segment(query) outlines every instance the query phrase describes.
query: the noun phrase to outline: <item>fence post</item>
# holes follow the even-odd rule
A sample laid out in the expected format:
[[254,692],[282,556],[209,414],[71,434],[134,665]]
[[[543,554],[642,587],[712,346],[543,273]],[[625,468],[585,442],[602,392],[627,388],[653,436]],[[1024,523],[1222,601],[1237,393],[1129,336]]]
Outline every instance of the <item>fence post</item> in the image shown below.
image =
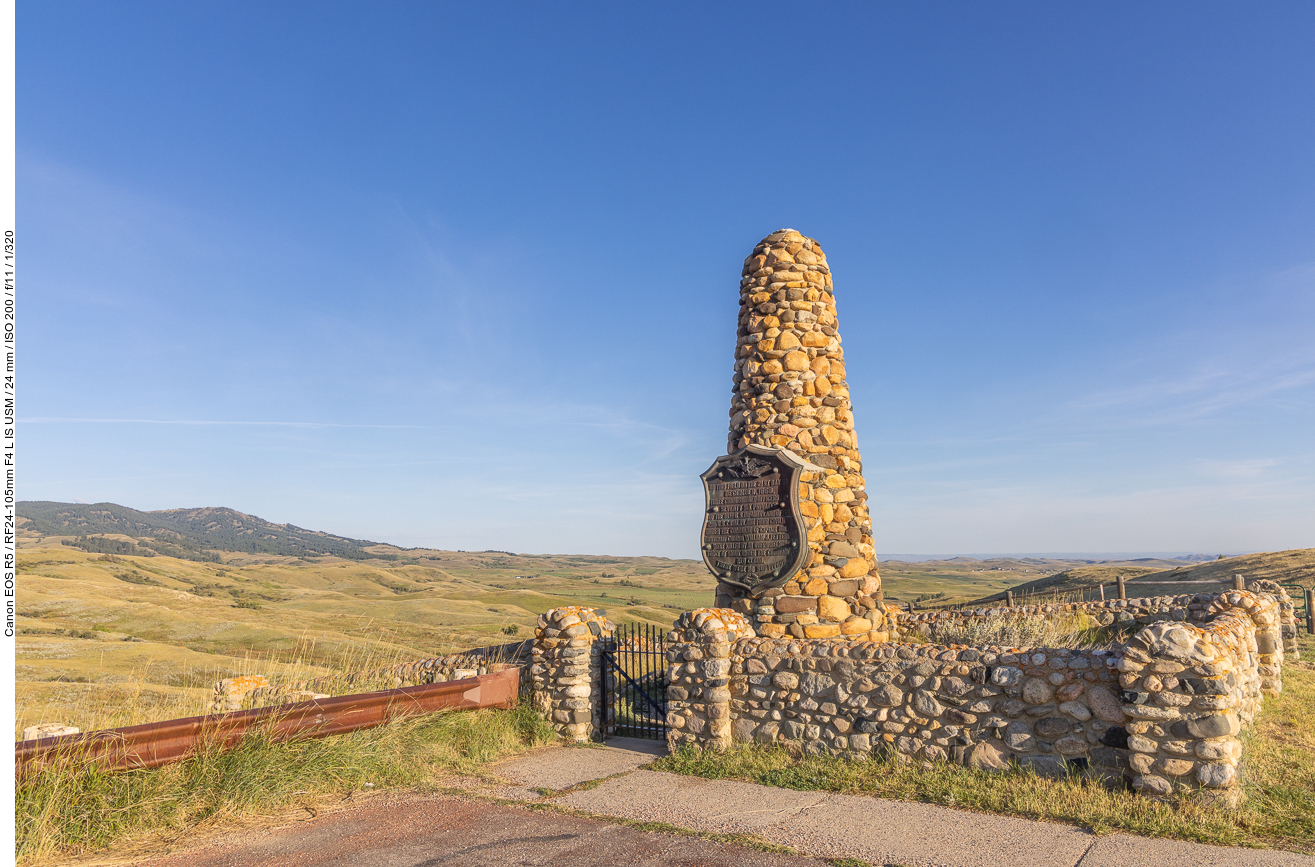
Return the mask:
[[1243,575],[1239,573],[1234,573],[1234,589],[1239,590],[1245,590],[1245,581]]
[[1306,588],[1305,595],[1307,622],[1307,628],[1308,634],[1315,635],[1315,589],[1310,588]]
[[1122,601],[1127,599],[1124,576],[1120,575],[1116,576],[1118,597]]
[[1014,599],[1014,595],[1012,590],[1006,590],[1005,592],[1007,607],[1013,607],[1015,603]]
[[1103,583],[1099,585],[1099,591],[1100,601],[1105,602],[1105,594],[1104,587]]

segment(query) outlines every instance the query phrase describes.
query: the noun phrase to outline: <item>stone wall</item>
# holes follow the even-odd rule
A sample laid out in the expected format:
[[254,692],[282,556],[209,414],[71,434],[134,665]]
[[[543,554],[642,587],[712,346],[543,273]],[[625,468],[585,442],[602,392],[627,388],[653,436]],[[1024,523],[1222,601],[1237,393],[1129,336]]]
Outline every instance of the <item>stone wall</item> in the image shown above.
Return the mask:
[[816,241],[788,228],[765,237],[745,261],[740,286],[741,298],[728,453],[752,444],[789,450],[821,470],[801,474],[800,509],[804,517],[811,557],[793,581],[758,598],[748,598],[726,584],[718,588],[717,608],[731,607],[753,619],[761,635],[819,638],[838,637],[863,641],[884,641],[887,637],[860,454],[857,445],[831,276],[824,253]]
[[562,737],[575,742],[590,741],[602,726],[602,693],[605,677],[614,686],[613,675],[602,670],[597,640],[611,636],[616,628],[598,611],[591,608],[569,606],[550,610],[539,618],[532,650],[531,674],[534,706],[551,722]]
[[[892,641],[921,641],[927,639],[936,624],[1004,616],[1022,616],[1039,619],[1064,619],[1083,614],[1101,627],[1118,626],[1129,632],[1156,622],[1169,620],[1200,623],[1213,617],[1211,605],[1218,596],[1218,592],[1124,599],[1098,600],[1085,602],[991,607],[934,611],[904,611],[887,605],[888,627]],[[1286,659],[1299,659],[1297,636],[1298,625],[1293,604],[1288,592],[1275,581],[1259,580],[1246,584],[1250,590],[1274,597],[1279,609],[1278,631],[1271,637],[1281,642]],[[1270,639],[1262,636],[1262,642]]]
[[1019,649],[746,637],[731,611],[704,610],[681,618],[670,636],[669,740],[673,748],[685,744],[722,749],[729,741],[794,743],[807,752],[866,756],[879,750],[912,760],[952,760],[980,768],[1003,769],[1013,763],[1050,775],[1076,768],[1097,776],[1128,779],[1137,790],[1158,796],[1180,788],[1206,799],[1235,803],[1238,796],[1236,769],[1242,751],[1238,733],[1258,712],[1262,695],[1278,692],[1283,654],[1277,597],[1266,593],[1231,591],[1215,596],[1197,624],[1173,619],[1150,624],[1125,644],[1108,650]]

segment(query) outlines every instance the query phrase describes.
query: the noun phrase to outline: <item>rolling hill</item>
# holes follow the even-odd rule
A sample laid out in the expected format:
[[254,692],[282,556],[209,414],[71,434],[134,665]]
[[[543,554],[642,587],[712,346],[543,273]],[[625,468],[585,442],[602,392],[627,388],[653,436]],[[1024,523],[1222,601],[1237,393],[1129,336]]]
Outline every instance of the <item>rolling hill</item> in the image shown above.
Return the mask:
[[1096,584],[1112,585],[1121,574],[1129,583],[1128,595],[1161,595],[1173,593],[1203,592],[1210,588],[1192,587],[1174,588],[1178,582],[1216,581],[1224,584],[1240,573],[1246,580],[1268,580],[1297,583],[1305,587],[1315,586],[1315,549],[1292,549],[1287,551],[1255,553],[1191,564],[1175,565],[1165,569],[1160,561],[1153,565],[1145,565],[1140,561],[1074,567],[1039,579],[1020,584],[1012,588],[1016,597],[1045,592],[1076,592],[1079,588]]
[[[400,548],[274,523],[227,508],[179,509],[144,512],[112,504],[20,503],[16,687],[19,726],[59,720],[85,729],[187,715],[204,709],[216,679],[256,672],[280,681],[442,654],[529,636],[539,615],[553,607],[578,604],[607,609],[612,620],[668,626],[681,611],[712,604],[715,582],[700,560],[595,555],[537,555]],[[1093,564],[1042,558],[953,559],[880,565],[887,599],[942,604],[1032,587],[1044,589],[1087,583],[1115,573],[1162,576],[1171,581],[1243,573],[1315,584],[1315,550],[1249,556],[1198,564],[1168,561]]]
[[[276,524],[228,508],[212,507],[144,512],[111,503],[73,504],[42,501],[22,501],[17,504],[20,528],[46,536],[73,536],[70,546],[96,553],[137,554],[150,557],[153,553],[204,562],[218,562],[217,551],[288,556],[331,556],[354,560],[399,560],[398,550],[372,542],[303,529],[290,524]],[[114,536],[132,537],[128,539],[105,539]]]

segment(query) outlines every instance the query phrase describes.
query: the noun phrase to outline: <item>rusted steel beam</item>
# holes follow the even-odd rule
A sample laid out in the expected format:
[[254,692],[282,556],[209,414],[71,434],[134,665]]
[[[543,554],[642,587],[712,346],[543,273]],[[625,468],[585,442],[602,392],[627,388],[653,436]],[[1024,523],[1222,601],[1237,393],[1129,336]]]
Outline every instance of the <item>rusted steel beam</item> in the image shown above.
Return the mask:
[[15,772],[20,778],[57,758],[70,757],[93,762],[108,770],[155,767],[185,758],[202,748],[230,749],[248,735],[258,732],[274,741],[324,737],[377,726],[402,717],[429,713],[443,709],[514,708],[519,690],[519,668],[511,667],[500,672],[461,680],[301,702],[294,704],[203,716],[19,742],[15,746]]

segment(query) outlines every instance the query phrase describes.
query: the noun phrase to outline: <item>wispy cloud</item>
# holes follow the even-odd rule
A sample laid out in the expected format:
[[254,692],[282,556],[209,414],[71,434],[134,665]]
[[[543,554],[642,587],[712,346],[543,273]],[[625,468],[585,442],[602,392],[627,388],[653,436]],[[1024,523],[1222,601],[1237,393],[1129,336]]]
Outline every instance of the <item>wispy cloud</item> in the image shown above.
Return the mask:
[[1281,461],[1271,458],[1229,461],[1213,460],[1203,460],[1198,462],[1199,472],[1203,475],[1226,478],[1252,478],[1262,475],[1269,470],[1280,465]]

